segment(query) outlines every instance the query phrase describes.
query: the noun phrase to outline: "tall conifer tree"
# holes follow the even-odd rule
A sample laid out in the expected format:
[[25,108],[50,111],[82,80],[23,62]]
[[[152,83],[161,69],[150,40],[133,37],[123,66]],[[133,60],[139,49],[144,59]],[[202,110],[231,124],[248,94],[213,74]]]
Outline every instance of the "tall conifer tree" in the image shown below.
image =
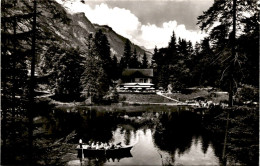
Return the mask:
[[147,67],[148,69],[148,61],[146,53],[144,51],[144,54],[142,60],[142,68],[146,69]]
[[129,67],[131,56],[132,56],[131,45],[130,41],[127,39],[125,43],[124,49],[124,53],[120,61],[120,65],[122,69]]
[[140,66],[137,55],[137,51],[135,47],[133,54],[132,54],[129,67],[132,68],[138,68]]

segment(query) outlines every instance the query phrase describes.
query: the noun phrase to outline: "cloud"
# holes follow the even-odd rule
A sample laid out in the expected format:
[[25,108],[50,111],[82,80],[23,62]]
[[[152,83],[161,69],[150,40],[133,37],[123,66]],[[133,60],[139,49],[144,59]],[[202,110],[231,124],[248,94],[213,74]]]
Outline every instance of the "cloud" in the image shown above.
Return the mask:
[[141,46],[144,46],[149,49],[153,48],[156,44],[158,48],[167,46],[173,31],[175,32],[177,38],[180,37],[193,42],[199,41],[205,37],[205,34],[201,33],[202,32],[187,30],[184,24],[179,25],[175,20],[171,20],[167,22],[164,22],[161,28],[154,24],[149,24],[149,23],[145,25],[140,22],[138,18],[131,11],[124,8],[120,8],[116,7],[112,8],[108,7],[108,5],[104,3],[99,4],[92,8],[86,3],[84,4],[79,1],[81,0],[68,0],[64,2],[61,0],[55,0],[65,6],[70,13],[84,12],[87,18],[93,23],[103,25],[107,25],[113,28],[114,31],[123,36],[129,38],[133,42]]
[[138,28],[141,24],[136,16],[133,14],[128,10],[115,7],[116,8],[109,8],[106,4],[102,3],[101,5],[96,5],[96,6],[93,10],[88,13],[86,13],[86,16],[93,22],[102,25],[107,25],[111,27],[118,33],[122,35],[131,39],[133,38],[133,35]]
[[142,25],[141,29],[142,33],[140,39],[146,41],[146,47],[149,48],[154,47],[154,45],[157,45],[158,48],[167,46],[168,43],[173,32],[174,31],[177,38],[179,38],[179,37],[184,39],[189,40],[193,43],[196,43],[194,42],[199,41],[205,37],[205,35],[204,33],[188,30],[184,27],[186,26],[182,24],[180,25],[178,25],[176,21],[171,21],[163,23],[162,27],[159,27],[153,24],[154,25]]

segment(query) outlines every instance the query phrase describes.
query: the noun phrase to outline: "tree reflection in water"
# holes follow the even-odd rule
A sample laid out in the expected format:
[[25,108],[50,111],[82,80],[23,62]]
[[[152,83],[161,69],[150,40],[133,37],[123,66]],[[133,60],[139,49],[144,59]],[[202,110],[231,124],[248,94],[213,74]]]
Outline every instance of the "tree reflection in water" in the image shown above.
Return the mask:
[[[142,131],[144,139],[149,139],[146,133],[148,130],[151,134],[151,138],[153,141],[149,145],[144,142],[142,146],[135,146],[138,148],[144,148],[149,149],[154,152],[145,152],[148,153],[154,153],[147,156],[158,156],[157,160],[163,160],[162,164],[175,162],[175,155],[180,156],[188,152],[192,146],[192,144],[196,144],[196,141],[202,144],[201,147],[204,155],[209,147],[210,139],[201,127],[201,116],[187,111],[173,111],[169,110],[149,112],[145,111],[133,112],[106,112],[91,110],[87,110],[85,114],[80,116],[81,120],[78,119],[77,134],[75,142],[81,137],[85,143],[89,141],[111,142],[116,143],[121,142],[126,145],[134,144],[138,141],[137,131]],[[97,161],[89,158],[92,162],[90,163],[96,162],[95,165],[101,165],[105,162],[103,160]],[[164,151],[170,155],[168,156],[163,156],[160,154]],[[138,154],[143,155],[141,149],[138,149]],[[109,161],[105,161],[114,163],[112,159]],[[156,147],[158,147],[157,153],[156,151]],[[131,161],[134,163],[138,161]]]
[[[182,113],[176,112],[161,112],[159,118],[159,122],[156,127],[156,129],[154,135],[154,141],[156,145],[157,146],[163,151],[164,151],[168,152],[171,156],[171,157],[168,162],[173,163],[175,162],[175,158],[173,157],[177,154],[179,156],[189,151],[193,140],[198,141],[199,137],[201,136],[203,130],[200,124],[201,124],[201,116],[199,116],[191,112],[187,112],[183,111]],[[209,140],[206,135],[203,135],[203,139],[200,138],[202,141],[202,149],[203,153],[206,153],[209,146]]]
[[[205,125],[206,119],[210,119],[194,113],[173,107],[168,107],[164,106],[146,109],[146,107],[130,107],[131,111],[117,110],[113,109],[105,110],[102,106],[100,111],[96,108],[76,107],[53,108],[53,107],[48,108],[40,106],[41,110],[34,119],[35,126],[34,133],[35,150],[37,150],[35,157],[35,163],[42,165],[64,165],[74,161],[80,164],[76,156],[76,152],[75,148],[80,138],[86,143],[87,141],[114,143],[122,142],[122,145],[135,145],[131,152],[132,158],[116,158],[105,159],[101,157],[95,158],[87,157],[82,161],[82,165],[104,165],[108,164],[119,165],[130,165],[151,164],[155,163],[163,165],[189,164],[203,164],[207,163],[219,165],[219,159],[222,153],[222,145],[224,138],[222,134],[218,135],[205,129]],[[190,163],[191,157],[195,163]],[[128,107],[123,109],[128,110]]]
[[[201,125],[202,120],[201,116],[187,111],[173,111],[165,110],[167,111],[151,112],[146,112],[146,111],[131,113],[115,113],[111,116],[112,113],[99,113],[91,111],[87,114],[92,116],[86,117],[85,116],[85,120],[78,131],[78,137],[82,137],[85,141],[92,140],[106,142],[111,142],[122,141],[126,145],[133,144],[137,137],[137,131],[142,130],[145,136],[148,129],[152,132],[152,138],[154,143],[159,149],[158,153],[162,155],[159,153],[164,151],[171,155],[167,157],[160,156],[167,162],[163,163],[175,163],[175,155],[180,156],[188,152],[192,146],[192,144],[201,143],[201,151],[206,155],[210,143],[210,139],[207,134],[203,129]],[[119,135],[115,135],[116,132]]]

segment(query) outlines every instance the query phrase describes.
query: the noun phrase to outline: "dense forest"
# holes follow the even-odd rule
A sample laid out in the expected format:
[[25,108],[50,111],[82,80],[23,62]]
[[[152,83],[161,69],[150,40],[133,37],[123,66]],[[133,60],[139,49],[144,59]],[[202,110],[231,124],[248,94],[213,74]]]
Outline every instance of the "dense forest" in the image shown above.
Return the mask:
[[[231,2],[216,1],[214,5],[197,18],[201,30],[206,30],[209,35],[200,42],[194,45],[189,41],[180,38],[176,39],[174,31],[167,47],[163,48],[155,47],[151,62],[149,62],[146,53],[140,55],[135,48],[131,47],[132,43],[127,39],[124,46],[124,51],[120,59],[111,53],[111,48],[106,34],[100,29],[93,33],[89,33],[85,38],[84,50],[71,44],[70,45],[56,35],[50,27],[46,26],[47,22],[52,20],[54,24],[60,24],[64,26],[70,21],[59,8],[55,8],[55,1],[44,1],[40,4],[35,5],[35,10],[32,1],[2,1],[2,25],[1,58],[3,63],[1,67],[2,73],[1,85],[3,108],[5,110],[11,109],[14,114],[16,105],[32,99],[35,94],[33,89],[42,90],[48,90],[55,94],[55,100],[71,101],[87,99],[97,103],[107,99],[115,101],[117,97],[115,87],[123,68],[154,68],[154,78],[153,82],[157,88],[167,88],[170,84],[174,90],[182,90],[188,87],[199,86],[211,86],[236,93],[238,88],[245,87],[245,92],[253,91],[253,96],[247,95],[255,100],[259,97],[254,93],[258,90],[259,75],[259,14],[257,10],[257,1],[237,1],[235,12]],[[230,79],[233,85],[230,89]],[[214,22],[220,23],[216,27]]]
[[[91,97],[94,102],[101,102],[105,96],[109,93],[114,86],[113,82],[119,79],[123,69],[127,67],[139,68],[148,66],[148,61],[145,51],[142,60],[140,54],[131,42],[127,39],[125,43],[124,54],[122,56],[120,63],[116,55],[112,55],[109,41],[106,34],[106,29],[102,28],[93,33],[91,32],[84,37],[84,45],[80,47],[71,44],[66,40],[62,40],[53,29],[50,25],[55,24],[58,26],[68,26],[72,21],[66,15],[63,10],[56,8],[57,4],[53,1],[43,1],[43,3],[37,4],[37,13],[35,13],[35,31],[32,30],[33,26],[31,23],[33,18],[33,3],[28,1],[11,1],[13,2],[2,1],[3,14],[2,19],[3,20],[2,29],[3,38],[2,43],[2,59],[6,62],[2,67],[3,76],[2,83],[4,90],[2,91],[4,96],[17,96],[24,95],[29,92],[30,78],[31,73],[34,75],[33,88],[40,91],[47,90],[55,94],[55,99],[63,101],[70,101],[86,99]],[[32,50],[32,45],[35,45],[34,52]],[[34,42],[31,38],[35,35]],[[33,69],[35,72],[31,72]]]
[[[199,43],[196,43],[194,47],[191,42],[181,38],[177,39],[174,32],[168,45],[166,48],[159,48],[155,47],[152,62],[152,66],[156,74],[154,82],[159,89],[159,87],[166,88],[170,83],[174,90],[182,90],[185,88],[195,86],[210,86],[220,88],[233,94],[237,92],[238,88],[245,87],[248,91],[254,93],[254,100],[257,101],[258,97],[257,93],[259,85],[259,14],[257,8],[257,1],[241,1],[217,1],[206,11],[202,15],[198,17],[198,23],[201,29],[207,31],[209,35]],[[233,85],[229,85],[231,81]]]
[[[137,53],[136,48],[131,48],[132,43],[128,40],[125,41],[124,52],[119,61],[115,55],[111,55],[110,49],[110,44],[106,35],[101,29],[94,33],[85,36],[85,51],[77,47],[70,46],[52,33],[51,30],[42,25],[52,18],[57,23],[65,23],[70,21],[69,19],[62,17],[60,11],[51,7],[51,13],[44,12],[45,9],[53,5],[52,1],[47,1],[42,4],[38,4],[36,30],[34,30],[36,41],[33,41],[31,37],[33,32],[31,22],[33,17],[32,8],[32,2],[23,1],[18,3],[12,3],[3,1],[2,30],[3,37],[2,44],[2,60],[8,62],[3,64],[2,69],[3,74],[2,79],[3,91],[3,95],[11,97],[25,95],[29,90],[23,85],[30,85],[28,77],[32,66],[32,49],[29,45],[35,44],[35,70],[40,81],[44,77],[48,79],[48,89],[55,93],[56,99],[73,101],[78,100],[83,97],[87,98],[90,96],[98,102],[115,86],[113,83],[120,78],[121,71],[125,68],[153,68],[155,74],[154,83],[157,88],[161,87],[166,89],[170,83],[174,90],[182,90],[188,87],[197,86],[210,86],[228,90],[231,76],[234,83],[233,91],[245,84],[258,88],[258,76],[259,46],[258,48],[259,37],[258,33],[259,27],[256,1],[237,1],[236,24],[237,29],[235,40],[232,37],[233,33],[232,26],[232,15],[233,11],[231,2],[224,2],[218,1],[202,15],[198,17],[198,23],[202,30],[207,30],[209,36],[194,45],[189,41],[179,38],[177,40],[174,31],[167,47],[163,48],[159,48],[155,47],[151,62],[149,62],[145,52],[141,55]],[[219,25],[213,26],[214,21],[218,21]],[[232,50],[235,46],[235,55],[233,55]],[[215,15],[222,15],[219,18]],[[38,88],[36,83],[35,88]]]

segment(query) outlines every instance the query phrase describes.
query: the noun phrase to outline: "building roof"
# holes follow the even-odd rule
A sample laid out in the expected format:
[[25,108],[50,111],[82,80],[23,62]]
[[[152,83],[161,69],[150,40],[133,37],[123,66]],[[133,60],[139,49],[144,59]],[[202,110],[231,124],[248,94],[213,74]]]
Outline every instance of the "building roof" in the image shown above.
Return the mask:
[[125,83],[123,84],[122,85],[122,86],[130,88],[135,87],[151,87],[155,85],[151,83]]
[[153,77],[153,69],[126,69],[122,72],[122,76],[125,77]]

